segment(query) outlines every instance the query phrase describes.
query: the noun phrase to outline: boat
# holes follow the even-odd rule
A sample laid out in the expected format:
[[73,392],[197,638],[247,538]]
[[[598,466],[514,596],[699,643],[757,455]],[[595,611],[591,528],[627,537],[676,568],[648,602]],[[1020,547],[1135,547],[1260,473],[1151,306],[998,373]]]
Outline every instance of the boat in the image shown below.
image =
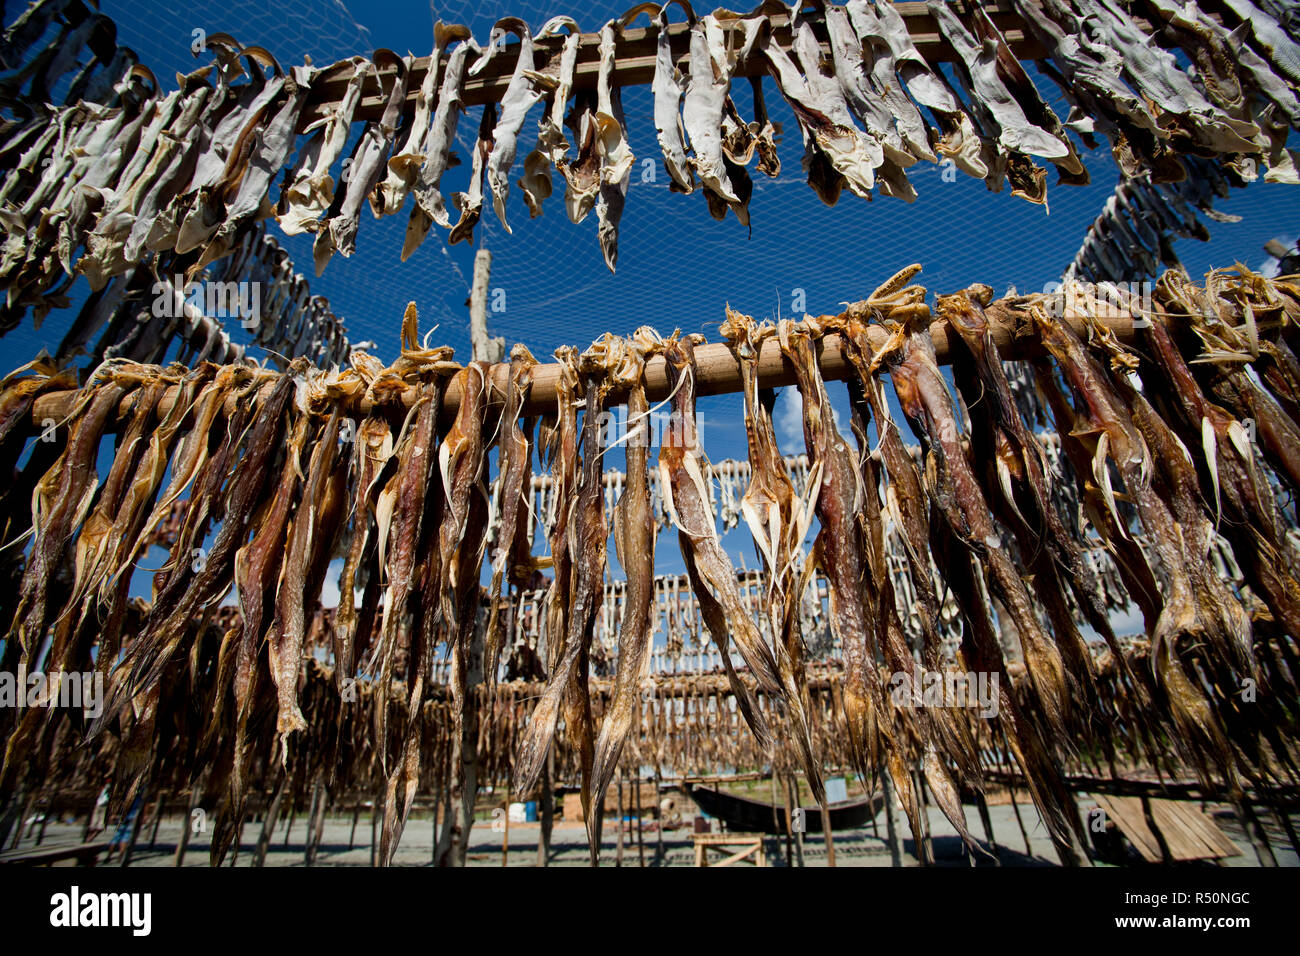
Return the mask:
[[[785,834],[785,807],[733,794],[703,784],[687,784],[688,793],[705,814],[723,820],[729,831],[774,834]],[[830,804],[829,808],[831,831],[859,829],[869,823],[883,806],[883,795],[878,792],[870,796],[861,796]],[[821,807],[815,806],[803,807],[805,833],[822,833]]]

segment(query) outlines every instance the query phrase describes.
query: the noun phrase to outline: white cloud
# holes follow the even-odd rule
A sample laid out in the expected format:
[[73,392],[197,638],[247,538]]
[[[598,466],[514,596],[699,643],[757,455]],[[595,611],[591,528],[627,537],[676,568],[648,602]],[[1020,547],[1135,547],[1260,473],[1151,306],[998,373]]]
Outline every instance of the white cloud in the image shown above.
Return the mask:
[[784,454],[798,453],[804,449],[802,398],[797,388],[791,386],[782,388],[775,407],[774,424],[779,444]]
[[339,585],[344,563],[343,559],[339,558],[331,562],[327,571],[322,587],[320,599],[323,608],[334,608],[338,606],[341,591]]

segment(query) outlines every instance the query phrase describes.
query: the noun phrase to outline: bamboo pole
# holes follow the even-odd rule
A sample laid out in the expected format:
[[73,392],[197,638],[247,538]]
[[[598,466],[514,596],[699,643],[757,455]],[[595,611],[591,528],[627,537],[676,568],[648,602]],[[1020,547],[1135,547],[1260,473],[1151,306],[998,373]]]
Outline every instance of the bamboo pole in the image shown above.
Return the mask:
[[[696,393],[702,396],[738,392],[742,386],[739,363],[727,343],[708,343],[697,346],[694,351],[697,366]],[[1041,350],[1035,333],[997,320],[997,312],[989,312],[989,330],[1003,358],[1012,359],[1036,354]],[[561,367],[557,362],[535,366],[533,385],[521,412],[526,415],[554,412]],[[782,355],[776,338],[767,338],[760,347],[757,372],[759,388],[775,387],[795,384],[794,366]],[[813,345],[824,379],[844,380],[854,373],[839,334],[827,333]],[[72,411],[78,390],[66,390],[39,396],[32,404],[31,420],[37,423],[49,418],[60,422]],[[671,393],[664,357],[655,355],[646,362],[644,377],[647,400],[660,401]],[[939,364],[949,364],[957,337],[945,320],[936,320],[929,326]],[[509,381],[509,363],[497,363],[489,369],[491,405],[501,406]],[[1134,317],[1120,315],[1098,319],[1123,343],[1135,341]],[[442,400],[443,415],[453,416],[460,403],[460,382],[448,381]],[[889,337],[882,325],[869,325],[865,334],[872,350],[884,348]],[[180,393],[180,386],[171,386],[159,402],[156,415],[167,415]],[[1078,335],[1087,336],[1087,321],[1083,316],[1066,313],[1061,320]],[[419,388],[411,387],[402,394],[402,403],[409,407],[417,401]],[[127,394],[118,410],[121,417],[129,414],[135,396]],[[371,411],[374,404],[364,399],[354,411],[363,415]],[[617,390],[609,394],[614,405],[625,396]],[[865,308],[865,301],[850,306],[848,312]]]

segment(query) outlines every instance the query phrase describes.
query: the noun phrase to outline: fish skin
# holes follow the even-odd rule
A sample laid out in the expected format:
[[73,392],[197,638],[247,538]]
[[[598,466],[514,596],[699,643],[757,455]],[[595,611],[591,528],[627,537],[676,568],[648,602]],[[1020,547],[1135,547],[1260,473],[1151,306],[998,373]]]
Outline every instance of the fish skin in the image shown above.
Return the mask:
[[692,339],[676,337],[665,342],[664,349],[670,386],[676,390],[673,406],[678,433],[662,444],[658,464],[660,489],[665,496],[665,506],[678,530],[684,558],[704,620],[721,653],[723,665],[748,722],[763,749],[771,746],[772,736],[759,708],[756,693],[734,671],[727,649],[728,636],[733,638],[757,689],[779,701],[784,695],[775,656],[758,631],[738,597],[734,567],[718,541],[714,516],[704,477],[710,467],[697,440],[695,412],[696,366]]
[[901,354],[891,358],[891,374],[903,409],[927,441],[927,479],[933,474],[933,483],[927,480],[927,490],[958,538],[988,567],[990,589],[1000,598],[1014,620],[1036,695],[1055,737],[1066,739],[1067,715],[1071,708],[1060,651],[1041,629],[1025,586],[1001,544],[1001,537],[961,442],[962,436],[949,393],[938,368],[928,327],[910,326]]
[[516,580],[517,539],[527,538],[528,503],[525,497],[532,461],[531,428],[526,431],[519,424],[522,407],[531,389],[536,360],[521,342],[511,349],[510,371],[501,425],[498,465],[500,477],[497,511],[499,516],[498,535],[492,556],[492,578],[488,589],[491,604],[486,643],[484,669],[489,685],[495,683],[503,636],[503,622],[500,616],[503,583],[509,570],[510,581]]
[[758,327],[752,318],[727,308],[721,332],[730,342],[741,369],[745,408],[745,420],[751,475],[741,502],[741,511],[762,556],[768,577],[767,610],[774,640],[779,675],[783,685],[796,748],[814,799],[820,804],[826,803],[821,764],[816,754],[809,725],[804,662],[805,649],[800,626],[802,543],[813,515],[810,508],[797,497],[781,459],[769,408],[759,400],[756,364],[763,339],[776,331],[770,326]]
[[[577,747],[585,818],[592,817],[592,774],[594,759],[594,729],[587,686],[588,659],[595,617],[601,600],[606,562],[606,544],[609,532],[604,505],[598,421],[605,393],[604,383],[593,372],[587,376],[582,439],[582,471],[568,519],[569,585],[567,589],[566,629],[563,652],[550,673],[548,684],[532,715],[516,757],[515,786],[521,792],[528,792],[535,786],[552,741],[562,702],[571,746]],[[593,864],[599,844],[598,829],[589,839]]]
[[[628,440],[625,446],[627,483],[613,513],[613,532],[617,557],[626,574],[627,584],[623,615],[619,625],[618,661],[614,687],[595,744],[592,774],[593,806],[601,807],[632,726],[641,693],[642,673],[652,641],[651,610],[654,599],[654,555],[657,527],[651,505],[647,464],[648,423],[641,427],[647,436],[644,441]],[[623,378],[631,383],[627,404],[628,421],[650,416],[644,385],[644,349],[633,344],[631,367],[623,371]]]
[[839,637],[845,662],[843,686],[844,710],[849,749],[856,772],[869,780],[882,759],[882,742],[889,731],[883,713],[884,691],[876,665],[878,651],[874,631],[874,607],[868,607],[864,582],[867,572],[854,525],[865,493],[853,455],[835,427],[828,398],[817,367],[809,332],[786,321],[779,326],[781,351],[793,364],[803,402],[803,429],[809,457],[819,481],[814,511],[821,526],[813,550],[827,580],[831,604],[830,625]]

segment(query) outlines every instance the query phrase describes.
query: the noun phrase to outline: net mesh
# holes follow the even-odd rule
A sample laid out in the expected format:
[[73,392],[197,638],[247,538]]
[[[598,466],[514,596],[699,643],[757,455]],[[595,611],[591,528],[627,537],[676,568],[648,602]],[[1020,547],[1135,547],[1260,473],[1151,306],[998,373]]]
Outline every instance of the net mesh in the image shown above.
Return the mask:
[[[869,204],[846,193],[836,206],[826,208],[807,185],[799,163],[803,148],[792,113],[768,82],[768,110],[784,132],[778,145],[783,171],[774,181],[755,173],[751,232],[730,216],[721,223],[709,217],[703,195],[670,194],[654,133],[651,90],[645,85],[622,90],[630,144],[637,157],[622,224],[617,275],[609,274],[597,245],[595,216],[576,226],[564,216],[561,178],[543,216],[531,221],[517,186],[508,200],[509,236],[487,204],[474,241],[493,252],[490,330],[547,357],[560,344],[584,345],[605,331],[627,334],[642,324],[704,332],[714,338],[725,304],[762,318],[838,311],[841,302],[859,299],[899,267],[914,261],[925,264],[920,282],[946,292],[976,281],[1027,292],[1059,278],[1119,177],[1106,148],[1081,152],[1093,184],[1049,189],[1047,210],[963,175],[946,183],[937,167],[922,163],[909,170],[919,196],[913,205],[882,196]],[[307,55],[318,65],[381,47],[427,56],[434,19],[467,23],[482,42],[499,16],[519,15],[535,29],[555,13],[575,13],[585,32],[626,11],[629,0],[591,0],[576,11],[550,0],[382,0],[364,4],[319,0],[275,7],[251,0],[204,0],[183,4],[105,0],[103,10],[119,24],[119,42],[136,50],[168,86],[174,72],[194,70],[193,29],[229,32],[242,42],[262,44],[287,66]],[[397,216],[363,222],[352,258],[335,257],[312,285],[346,320],[352,341],[376,341],[379,358],[396,358],[400,317],[408,300],[418,303],[423,330],[437,322],[436,338],[468,357],[467,307],[474,248],[448,245],[437,226],[407,263],[398,261],[410,202]],[[1223,200],[1221,209],[1244,217],[1239,224],[1215,224],[1210,243],[1182,241],[1175,247],[1192,274],[1242,258],[1251,266],[1264,265],[1263,243],[1274,236],[1294,236],[1298,194],[1288,186],[1260,183]],[[467,188],[480,107],[460,119],[456,151],[464,161],[444,178],[445,194]],[[301,271],[311,271],[310,237],[281,237]],[[1067,111],[1054,85],[1034,72],[1043,94],[1062,117]],[[531,148],[540,106],[524,122],[519,155]],[[743,113],[749,109],[748,90],[740,83],[735,95]],[[654,181],[643,181],[642,159],[653,159]]]

